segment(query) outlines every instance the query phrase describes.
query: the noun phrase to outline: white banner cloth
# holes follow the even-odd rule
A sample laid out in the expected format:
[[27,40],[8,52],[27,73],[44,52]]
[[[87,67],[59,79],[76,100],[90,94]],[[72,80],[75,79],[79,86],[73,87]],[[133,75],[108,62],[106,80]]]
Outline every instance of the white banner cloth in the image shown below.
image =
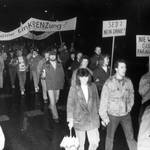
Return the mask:
[[43,20],[32,18],[31,18],[28,20],[26,22],[16,29],[12,30],[14,31],[6,32],[1,32],[0,30],[0,41],[3,41],[12,40],[25,35],[26,34],[30,31],[47,32],[51,32],[64,31],[75,30],[76,28],[76,23],[77,19],[76,17],[74,18],[62,21],[49,21]]
[[23,35],[23,37],[34,40],[42,40],[55,33],[56,32],[51,31],[53,32],[45,32],[39,35],[36,35],[30,32],[26,33],[28,34]]

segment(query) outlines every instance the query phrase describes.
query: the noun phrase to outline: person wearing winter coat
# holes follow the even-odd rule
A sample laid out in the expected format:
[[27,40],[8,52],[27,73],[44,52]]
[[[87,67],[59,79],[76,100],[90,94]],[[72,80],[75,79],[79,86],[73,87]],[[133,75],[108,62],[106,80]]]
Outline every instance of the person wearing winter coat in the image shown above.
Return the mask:
[[99,94],[100,96],[101,92],[103,86],[105,82],[109,77],[110,76],[109,61],[109,56],[107,54],[103,54],[101,57],[101,59],[99,59],[98,64],[98,65],[94,71],[93,70],[93,75],[94,81],[98,89]]
[[2,52],[4,51],[0,52],[0,88],[3,88],[3,74],[5,66],[5,63],[4,63],[7,58],[7,56],[6,52]]
[[22,95],[26,94],[25,93],[25,88],[26,78],[26,74],[28,66],[27,64],[27,60],[25,56],[23,56],[23,54],[22,50],[18,50],[17,53],[16,63],[17,69],[17,74],[19,79],[19,83],[21,94]]
[[52,50],[54,51],[50,51],[49,61],[48,61],[43,65],[43,69],[42,69],[44,73],[43,72],[43,77],[45,76],[46,87],[47,89],[50,102],[49,109],[51,110],[53,119],[56,123],[59,123],[59,117],[58,112],[56,106],[57,101],[58,103],[60,92],[60,90],[63,89],[64,84],[65,80],[65,76],[62,64],[57,61],[57,58],[56,51]]
[[38,53],[38,48],[34,48],[32,54],[31,58],[30,58],[28,63],[29,65],[31,78],[33,78],[34,87],[36,94],[39,90],[39,77],[40,79],[38,72],[37,67],[39,63],[42,58]]
[[68,95],[67,106],[67,119],[68,125],[70,129],[74,127],[76,135],[76,136],[79,140],[79,150],[84,150],[86,136],[86,134],[89,142],[89,150],[95,150],[98,148],[100,139],[98,129],[100,125],[98,110],[99,110],[99,97],[96,85],[91,80],[92,77],[90,71],[86,68],[82,68],[78,69],[76,77],[77,77],[76,82],[76,84],[70,87],[70,90]]

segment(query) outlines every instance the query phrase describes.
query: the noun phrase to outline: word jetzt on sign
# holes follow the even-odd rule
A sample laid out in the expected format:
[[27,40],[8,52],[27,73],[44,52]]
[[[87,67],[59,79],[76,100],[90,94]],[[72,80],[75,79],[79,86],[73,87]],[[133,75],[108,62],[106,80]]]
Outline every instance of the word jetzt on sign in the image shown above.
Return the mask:
[[103,21],[103,29],[102,36],[105,37],[121,36],[124,36],[126,33],[126,28],[127,20],[113,20],[109,21]]

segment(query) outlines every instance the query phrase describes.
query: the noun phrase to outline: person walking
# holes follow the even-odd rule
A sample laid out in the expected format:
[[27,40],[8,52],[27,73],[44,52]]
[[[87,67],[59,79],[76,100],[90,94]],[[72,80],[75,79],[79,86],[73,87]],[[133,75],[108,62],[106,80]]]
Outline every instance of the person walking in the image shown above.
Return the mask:
[[14,89],[15,87],[15,82],[17,74],[16,60],[16,57],[14,52],[12,51],[10,51],[9,54],[10,54],[8,58],[8,63],[9,73],[11,84],[11,88]]
[[16,64],[17,68],[17,74],[19,79],[19,83],[21,94],[22,95],[26,94],[25,93],[25,88],[26,78],[26,74],[28,66],[27,64],[27,60],[25,56],[23,56],[23,51],[20,49],[18,49],[17,52]]
[[76,83],[76,76],[78,69],[83,68],[84,68],[88,69],[92,76],[93,74],[93,72],[88,68],[89,60],[88,56],[84,55],[83,55],[80,62],[79,67],[75,70],[73,72],[71,80],[71,86],[74,86]]
[[93,70],[93,75],[94,81],[98,89],[99,94],[100,96],[101,92],[103,86],[105,82],[109,77],[110,76],[109,61],[109,56],[107,54],[103,54],[101,57],[101,59],[99,59],[98,64],[98,65],[94,71]]
[[149,71],[143,75],[142,76],[139,83],[139,94],[141,95],[142,99],[141,103],[142,103],[140,110],[139,117],[139,124],[140,124],[142,116],[146,108],[146,107],[150,105],[150,71]]
[[68,125],[70,129],[74,127],[76,135],[76,136],[79,140],[79,150],[84,150],[86,136],[86,134],[89,142],[89,150],[97,150],[99,143],[100,140],[98,128],[99,128],[100,124],[98,111],[99,107],[99,97],[96,85],[92,82],[92,78],[91,74],[88,69],[84,68],[80,68],[77,72],[77,78],[76,83],[75,85],[70,87],[70,90],[68,95],[67,106],[67,119]]
[[41,83],[42,89],[43,102],[46,103],[48,102],[47,90],[46,86],[45,75],[45,70],[42,70],[44,64],[48,61],[49,61],[49,50],[46,49],[43,53],[44,57],[40,60],[37,66],[37,71],[39,75]]
[[60,90],[63,89],[65,78],[63,77],[65,77],[63,68],[62,64],[57,61],[57,57],[56,52],[57,51],[53,50],[51,51],[50,52],[49,61],[48,61],[43,65],[43,69],[42,69],[45,75],[45,80],[47,89],[50,102],[49,107],[50,111],[51,109],[53,120],[56,122],[54,123],[59,123],[59,117],[58,112],[56,106],[57,101],[58,103],[60,92]]
[[102,124],[106,126],[107,126],[107,132],[105,146],[105,150],[112,150],[113,148],[113,142],[115,133],[117,128],[119,124],[121,124],[130,150],[136,150],[137,146],[136,142],[134,138],[132,123],[130,113],[134,104],[134,92],[133,85],[130,79],[125,76],[126,74],[127,67],[126,66],[126,62],[123,60],[117,60],[114,65],[116,73],[112,76],[107,79],[102,89],[100,101],[100,104],[99,113],[102,120]]
[[37,47],[36,46],[33,50],[32,55],[28,62],[29,65],[31,78],[33,78],[34,88],[36,94],[39,90],[39,79],[40,77],[38,72],[37,67],[39,63],[42,58],[39,53],[39,51]]
[[102,51],[100,46],[96,46],[94,52],[94,53],[90,59],[90,62],[89,67],[92,71],[95,70],[98,64],[98,62],[101,57],[101,53]]
[[1,53],[0,51],[0,89],[4,88],[3,87],[3,81],[4,83],[3,78],[3,74],[5,66],[4,62],[5,60],[3,56],[5,56],[3,54],[3,50]]

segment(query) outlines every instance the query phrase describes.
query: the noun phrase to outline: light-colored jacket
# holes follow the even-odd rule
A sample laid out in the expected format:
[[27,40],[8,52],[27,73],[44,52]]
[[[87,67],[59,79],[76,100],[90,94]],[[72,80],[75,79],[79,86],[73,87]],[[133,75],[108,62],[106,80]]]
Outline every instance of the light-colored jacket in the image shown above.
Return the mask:
[[[25,73],[27,71],[28,65],[26,57],[22,56],[21,55],[22,59],[23,70]],[[17,70],[18,72],[22,71],[21,69],[20,71],[20,67],[21,63],[19,61],[19,57],[17,57],[16,60],[16,64]]]
[[134,92],[133,85],[130,79],[125,77],[120,82],[117,78],[116,80],[116,75],[115,75],[106,80],[106,81],[102,89],[101,97],[100,102],[100,104],[99,113],[103,121],[108,120],[108,115],[119,116],[124,116],[128,114],[131,110],[134,103]]
[[148,107],[147,107],[142,117],[142,119],[139,130],[137,145],[137,150],[149,150],[150,148],[150,106]]
[[0,72],[3,72],[4,68],[4,60],[2,55],[0,55]]
[[139,93],[142,97],[142,104],[148,100],[150,100],[150,72],[149,72],[145,74],[141,77],[139,84]]
[[88,86],[89,97],[88,98],[88,102],[86,102],[83,92],[80,86],[71,86],[68,97],[67,104],[67,121],[69,121],[69,119],[73,119],[73,125],[75,129],[84,131],[93,129],[98,128],[99,128],[100,123],[99,122],[99,116],[98,112],[99,106],[99,98],[97,88],[95,84],[93,82],[92,84]]

